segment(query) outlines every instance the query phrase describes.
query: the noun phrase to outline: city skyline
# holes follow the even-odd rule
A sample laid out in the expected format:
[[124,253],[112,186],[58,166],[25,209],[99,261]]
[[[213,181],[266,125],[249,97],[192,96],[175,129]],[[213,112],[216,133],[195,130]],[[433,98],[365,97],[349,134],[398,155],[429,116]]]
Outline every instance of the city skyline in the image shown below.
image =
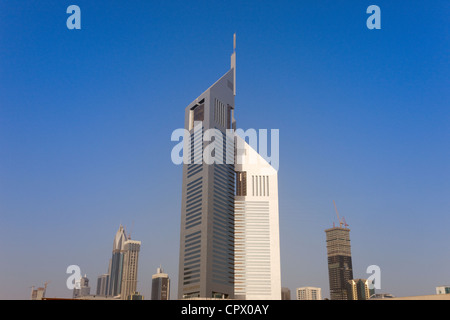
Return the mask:
[[350,224],[354,278],[367,278],[366,267],[380,265],[382,289],[375,291],[400,296],[435,294],[435,287],[450,283],[450,257],[446,243],[450,182],[450,125],[448,81],[449,67],[445,53],[449,51],[447,17],[448,1],[416,1],[409,7],[383,0],[376,3],[382,10],[382,30],[367,30],[365,9],[372,3],[335,3],[331,1],[312,3],[271,2],[187,4],[176,1],[172,3],[107,4],[100,2],[76,1],[82,11],[82,30],[70,32],[65,26],[67,6],[5,0],[0,6],[0,179],[0,219],[3,230],[0,241],[14,243],[1,251],[5,259],[0,264],[0,299],[29,299],[31,286],[41,287],[47,280],[46,297],[72,297],[72,291],[66,288],[68,265],[78,265],[94,287],[98,276],[106,272],[111,253],[111,234],[121,222],[131,226],[143,244],[140,254],[138,291],[150,298],[153,269],[162,264],[172,280],[171,299],[177,298],[181,169],[170,161],[172,131],[183,126],[179,110],[226,71],[233,32],[239,35],[239,71],[237,103],[240,128],[276,128],[280,130],[279,202],[281,265],[281,285],[290,289],[309,286],[322,288],[322,297],[329,297],[324,228],[330,228],[335,218],[332,199]]

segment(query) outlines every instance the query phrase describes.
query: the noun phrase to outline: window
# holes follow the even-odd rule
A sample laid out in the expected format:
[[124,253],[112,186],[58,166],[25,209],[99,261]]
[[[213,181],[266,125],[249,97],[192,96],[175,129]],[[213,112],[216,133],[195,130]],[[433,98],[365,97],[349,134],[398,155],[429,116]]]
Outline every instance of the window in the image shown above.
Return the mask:
[[247,194],[247,190],[246,181],[247,179],[246,172],[236,172],[236,195],[239,196],[246,196]]
[[195,122],[200,121],[201,123],[204,119],[204,99],[190,109],[190,113],[189,130],[193,129],[194,127]]

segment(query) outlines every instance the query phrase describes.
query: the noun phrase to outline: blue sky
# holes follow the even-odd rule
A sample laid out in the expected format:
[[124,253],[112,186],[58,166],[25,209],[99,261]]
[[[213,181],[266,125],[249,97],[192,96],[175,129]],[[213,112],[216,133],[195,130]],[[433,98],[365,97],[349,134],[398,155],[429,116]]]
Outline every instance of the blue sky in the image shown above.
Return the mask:
[[[450,199],[449,23],[450,3],[446,1],[330,1],[65,1],[5,0],[0,3],[0,224],[1,228],[0,299],[29,299],[30,286],[50,281],[47,297],[71,297],[66,285],[66,267],[76,263],[89,278],[95,291],[97,276],[106,272],[114,235],[121,222],[127,226],[133,238],[142,241],[138,289],[149,299],[152,275],[160,264],[171,277],[174,297],[177,285],[182,168],[171,163],[170,152],[175,143],[170,141],[171,131],[184,126],[184,108],[228,70],[233,33],[237,32],[237,89],[235,117],[239,128],[280,129],[280,159],[279,182],[282,285],[291,289],[303,286],[320,286],[326,298],[329,294],[324,230],[336,222],[333,199],[351,227],[354,277],[367,277],[366,267],[373,264],[381,266],[381,290],[398,296],[433,294],[437,285],[450,284],[448,234]],[[66,8],[73,3],[81,7],[81,30],[68,30]],[[366,8],[374,3],[381,8],[381,30],[368,30]]]

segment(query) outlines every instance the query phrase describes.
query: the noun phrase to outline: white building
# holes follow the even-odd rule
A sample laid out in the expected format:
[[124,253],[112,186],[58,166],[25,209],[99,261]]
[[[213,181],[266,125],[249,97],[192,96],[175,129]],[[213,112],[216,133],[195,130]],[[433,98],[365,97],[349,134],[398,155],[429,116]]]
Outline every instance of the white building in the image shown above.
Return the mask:
[[436,294],[450,294],[450,286],[439,286],[437,287],[436,288]]
[[297,288],[297,300],[322,300],[321,292],[321,288],[313,287],[300,287],[302,288]]
[[281,300],[280,248],[279,233],[278,186],[277,171],[247,143],[238,136],[236,143],[237,150],[235,168],[236,172],[235,219],[235,298],[250,300]]

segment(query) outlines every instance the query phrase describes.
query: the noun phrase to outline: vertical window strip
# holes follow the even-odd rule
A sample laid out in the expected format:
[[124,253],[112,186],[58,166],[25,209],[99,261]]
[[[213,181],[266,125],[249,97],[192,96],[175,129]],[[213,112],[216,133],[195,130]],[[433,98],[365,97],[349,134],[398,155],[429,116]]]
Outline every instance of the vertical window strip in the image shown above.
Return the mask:
[[266,196],[265,181],[265,176],[262,176],[263,184],[263,196]]
[[252,174],[252,196],[255,196],[254,179],[254,177]]
[[258,176],[259,182],[259,194],[261,197],[262,193],[261,178],[261,177],[262,176]]

